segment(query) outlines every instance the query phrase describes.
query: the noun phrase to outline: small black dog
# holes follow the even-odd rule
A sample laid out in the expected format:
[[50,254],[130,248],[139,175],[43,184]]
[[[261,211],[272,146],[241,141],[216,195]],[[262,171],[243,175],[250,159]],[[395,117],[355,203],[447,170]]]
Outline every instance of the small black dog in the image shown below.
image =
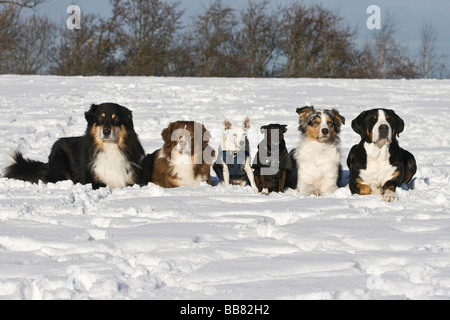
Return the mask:
[[110,103],[98,105],[92,105],[89,111],[84,114],[88,124],[85,135],[80,137],[72,137],[59,139],[52,148],[48,163],[25,159],[19,151],[15,151],[11,156],[13,161],[11,165],[4,169],[4,177],[21,180],[37,183],[40,179],[45,183],[54,183],[65,180],[71,180],[75,183],[87,184],[92,183],[94,189],[107,186],[118,188],[134,185],[140,178],[140,171],[139,162],[146,155],[135,131],[131,111],[121,105]]
[[253,164],[255,180],[259,191],[262,193],[267,195],[271,192],[284,192],[286,183],[286,178],[289,171],[292,170],[292,162],[285,143],[284,136],[287,130],[287,125],[271,124],[270,125],[262,126],[260,130],[264,134],[264,138],[258,146],[258,151],[255,157]]

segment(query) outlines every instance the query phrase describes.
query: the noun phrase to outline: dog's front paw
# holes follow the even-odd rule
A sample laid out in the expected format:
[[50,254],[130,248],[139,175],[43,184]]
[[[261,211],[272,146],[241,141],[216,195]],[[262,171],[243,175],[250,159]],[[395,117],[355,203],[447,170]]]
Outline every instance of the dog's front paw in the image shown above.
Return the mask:
[[261,192],[261,194],[265,195],[269,195],[269,191],[268,188],[263,188]]
[[396,193],[390,190],[386,190],[382,196],[382,199],[387,202],[393,202],[397,199],[396,194]]

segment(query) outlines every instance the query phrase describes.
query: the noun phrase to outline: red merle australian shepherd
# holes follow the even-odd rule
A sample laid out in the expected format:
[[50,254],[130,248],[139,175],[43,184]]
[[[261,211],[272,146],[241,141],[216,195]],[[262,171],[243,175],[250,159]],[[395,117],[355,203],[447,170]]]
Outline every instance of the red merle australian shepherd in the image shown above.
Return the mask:
[[396,188],[411,181],[417,169],[416,161],[413,155],[400,147],[397,140],[397,136],[404,131],[404,122],[393,110],[381,109],[375,109],[362,112],[352,123],[353,130],[361,136],[361,141],[351,149],[347,160],[347,164],[350,170],[350,178],[349,185],[350,189],[353,194],[369,195],[374,194],[382,195],[384,201],[391,202],[396,199]]
[[53,146],[50,154],[48,163],[25,159],[21,153],[17,151],[12,154],[12,164],[4,169],[4,176],[8,178],[22,180],[36,183],[41,180],[46,183],[54,183],[58,181],[71,180],[75,183],[92,184],[95,189],[107,186],[118,188],[134,185],[140,177],[140,170],[139,163],[145,154],[134,128],[131,111],[124,107],[113,103],[107,103],[99,105],[92,105],[89,111],[84,114],[88,125],[85,135],[78,137],[60,138]]
[[153,153],[148,155],[142,160],[141,165],[143,171],[142,178],[142,184],[146,185],[150,182],[164,188],[175,188],[185,186],[197,186],[204,182],[211,184],[210,174],[211,168],[214,162],[215,152],[209,145],[210,134],[202,124],[192,121],[179,121],[170,123],[168,127],[162,131],[161,135],[164,143],[161,149],[157,150]]

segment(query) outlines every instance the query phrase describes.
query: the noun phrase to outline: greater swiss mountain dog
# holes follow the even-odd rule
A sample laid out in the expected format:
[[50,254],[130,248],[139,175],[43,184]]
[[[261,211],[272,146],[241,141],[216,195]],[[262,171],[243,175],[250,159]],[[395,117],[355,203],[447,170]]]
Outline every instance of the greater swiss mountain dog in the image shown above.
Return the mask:
[[352,193],[362,195],[381,194],[384,201],[391,202],[396,200],[396,188],[411,181],[417,170],[416,160],[411,153],[401,148],[398,143],[397,138],[404,129],[404,122],[393,110],[383,109],[374,109],[362,112],[352,123],[353,130],[361,136],[361,140],[359,144],[352,147],[348,157],[347,162],[350,172],[349,186]]

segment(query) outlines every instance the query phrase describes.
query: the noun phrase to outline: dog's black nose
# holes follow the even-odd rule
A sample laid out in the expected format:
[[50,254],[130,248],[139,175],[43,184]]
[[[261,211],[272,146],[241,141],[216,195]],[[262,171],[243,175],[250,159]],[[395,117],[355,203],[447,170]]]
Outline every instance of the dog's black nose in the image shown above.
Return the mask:
[[329,129],[325,128],[323,129],[322,130],[322,134],[324,135],[328,135],[329,133]]
[[385,125],[380,125],[379,130],[379,134],[381,139],[387,138],[388,136],[389,131],[389,127],[388,126],[384,124]]
[[103,134],[104,136],[108,136],[111,135],[111,128],[103,128]]

